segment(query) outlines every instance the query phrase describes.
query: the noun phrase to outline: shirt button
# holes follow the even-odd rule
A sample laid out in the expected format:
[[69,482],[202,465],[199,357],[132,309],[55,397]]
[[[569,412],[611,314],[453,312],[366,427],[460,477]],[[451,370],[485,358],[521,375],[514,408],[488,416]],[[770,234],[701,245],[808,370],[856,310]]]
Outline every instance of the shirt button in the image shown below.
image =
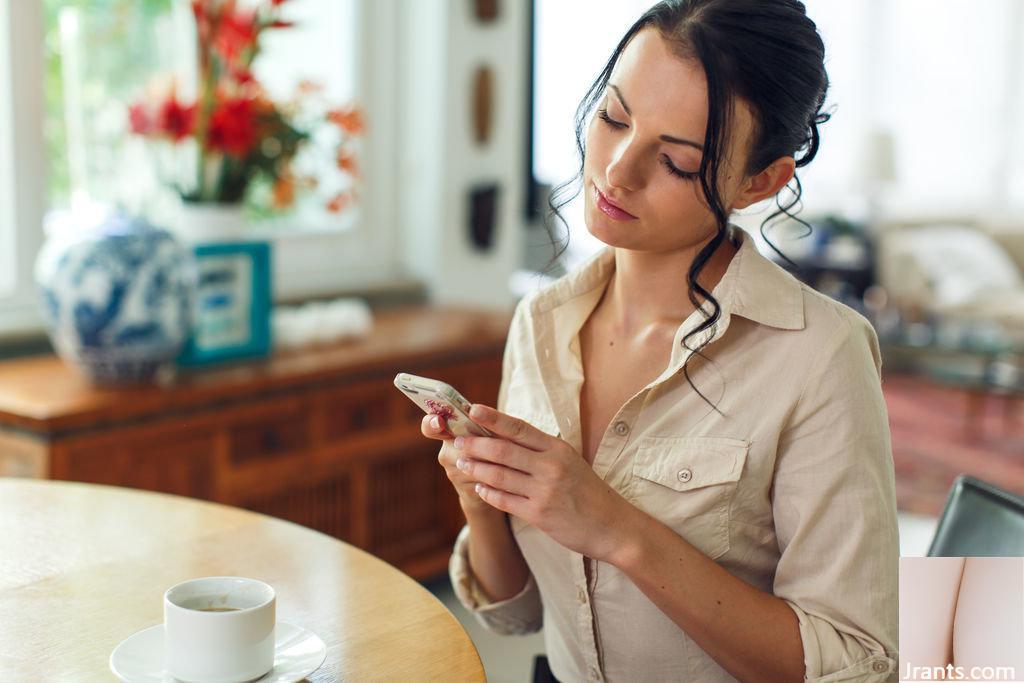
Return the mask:
[[586,604],[586,593],[582,587],[578,587],[578,599],[581,604]]
[[593,680],[600,680],[599,672],[596,667],[591,667],[590,671],[590,675]]
[[690,468],[685,468],[680,470],[677,474],[678,480],[684,483],[691,481],[692,476],[692,472]]
[[888,667],[886,663],[881,661],[877,661],[873,663],[872,667],[875,672],[882,672],[886,671]]
[[623,421],[619,421],[615,423],[614,428],[615,433],[621,436],[626,435],[629,431],[629,427],[627,423]]

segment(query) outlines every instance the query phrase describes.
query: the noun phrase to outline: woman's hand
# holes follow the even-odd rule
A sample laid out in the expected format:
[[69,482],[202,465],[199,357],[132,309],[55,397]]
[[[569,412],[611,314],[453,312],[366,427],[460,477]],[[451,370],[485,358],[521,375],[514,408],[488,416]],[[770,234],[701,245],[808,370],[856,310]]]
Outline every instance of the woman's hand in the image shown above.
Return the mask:
[[478,497],[495,509],[510,513],[543,531],[565,547],[592,558],[606,561],[622,544],[627,525],[636,509],[614,489],[604,482],[569,443],[541,431],[524,421],[480,404],[473,404],[470,417],[497,437],[472,436],[455,438],[451,445],[458,458],[456,465],[469,480],[479,482]]
[[426,437],[442,441],[442,445],[438,455],[438,460],[445,470],[446,474],[459,496],[461,505],[467,518],[476,515],[499,515],[503,514],[482,500],[473,488],[478,481],[468,476],[456,467],[456,462],[459,456],[459,452],[452,448],[453,435],[447,430],[446,422],[443,417],[435,415],[425,415],[421,423],[421,431]]

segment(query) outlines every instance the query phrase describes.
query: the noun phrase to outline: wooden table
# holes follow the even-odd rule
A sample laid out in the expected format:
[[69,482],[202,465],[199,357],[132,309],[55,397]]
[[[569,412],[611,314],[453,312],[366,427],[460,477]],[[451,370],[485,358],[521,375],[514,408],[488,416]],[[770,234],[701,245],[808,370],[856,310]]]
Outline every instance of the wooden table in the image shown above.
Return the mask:
[[186,579],[215,575],[240,575],[263,580],[277,589],[278,618],[316,632],[328,646],[326,661],[310,681],[419,680],[485,681],[478,653],[462,626],[429,591],[407,576],[364,551],[304,527],[232,507],[163,494],[90,484],[0,478],[0,681],[41,680],[112,681],[107,658],[120,641],[139,630],[162,622],[162,595],[167,587]]

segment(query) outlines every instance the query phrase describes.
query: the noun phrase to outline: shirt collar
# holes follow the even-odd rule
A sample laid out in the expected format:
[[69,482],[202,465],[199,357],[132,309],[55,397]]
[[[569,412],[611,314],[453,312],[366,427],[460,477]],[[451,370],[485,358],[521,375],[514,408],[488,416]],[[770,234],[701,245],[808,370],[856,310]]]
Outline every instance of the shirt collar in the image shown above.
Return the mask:
[[[798,330],[805,326],[801,283],[783,268],[760,253],[751,237],[735,224],[729,224],[741,241],[740,246],[723,276],[712,292],[722,308],[722,316],[729,314],[740,316],[763,325],[781,329]],[[615,248],[606,245],[576,269],[540,290],[532,303],[534,312],[542,312],[552,310],[575,298],[607,284],[614,269]],[[684,274],[680,279],[680,287],[684,297],[686,283]]]

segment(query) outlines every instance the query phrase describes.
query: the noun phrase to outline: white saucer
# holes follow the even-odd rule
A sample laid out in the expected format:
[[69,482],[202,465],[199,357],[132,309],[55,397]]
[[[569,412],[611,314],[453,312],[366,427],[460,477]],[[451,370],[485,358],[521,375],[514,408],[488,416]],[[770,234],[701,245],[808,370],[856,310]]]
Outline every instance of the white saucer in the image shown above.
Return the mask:
[[[261,678],[257,679],[258,683],[294,683],[303,679],[321,666],[326,656],[326,645],[317,635],[303,628],[284,622],[277,622],[275,632],[275,653],[273,669]],[[163,623],[137,632],[122,642],[112,651],[109,661],[110,670],[124,683],[172,683],[176,680],[164,670]]]

